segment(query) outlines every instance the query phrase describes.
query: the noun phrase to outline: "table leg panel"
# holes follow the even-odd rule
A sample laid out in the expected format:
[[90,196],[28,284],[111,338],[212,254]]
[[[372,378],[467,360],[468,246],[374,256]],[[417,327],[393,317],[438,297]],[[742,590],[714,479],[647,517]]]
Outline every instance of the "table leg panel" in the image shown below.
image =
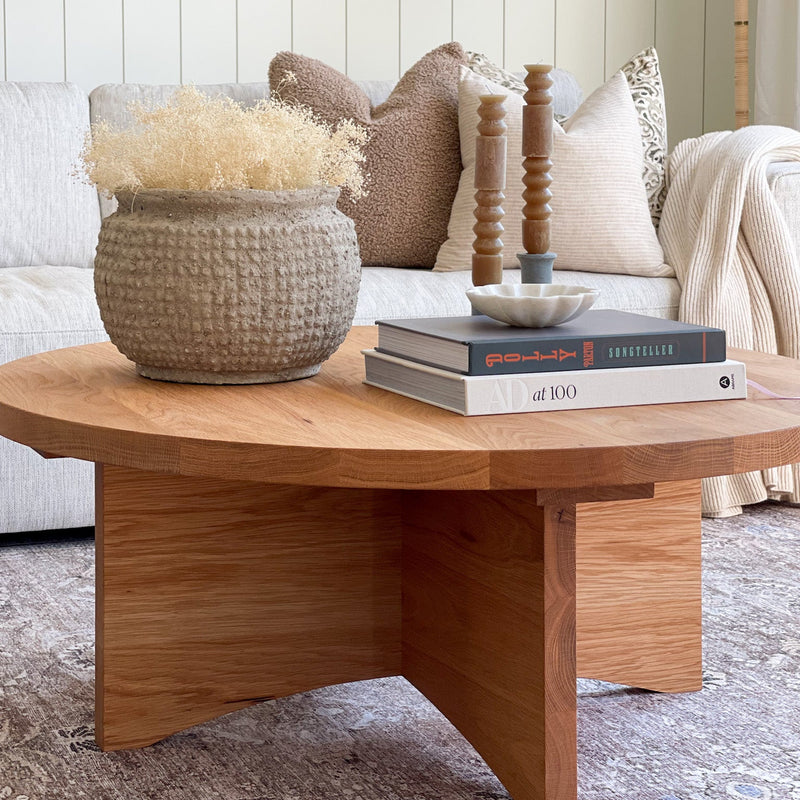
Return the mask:
[[400,552],[398,496],[394,493],[368,490],[306,488],[170,476],[98,464],[97,514],[97,739],[103,750],[143,746],[187,727],[263,700],[336,683],[400,674]]
[[571,511],[537,506],[534,491],[408,493],[403,506],[403,674],[444,713],[481,754],[516,800],[576,800],[576,744],[574,540],[575,506]]
[[579,675],[664,692],[698,691],[702,684],[701,601],[701,528],[699,480],[657,484],[654,499],[582,504],[577,506],[577,658]]

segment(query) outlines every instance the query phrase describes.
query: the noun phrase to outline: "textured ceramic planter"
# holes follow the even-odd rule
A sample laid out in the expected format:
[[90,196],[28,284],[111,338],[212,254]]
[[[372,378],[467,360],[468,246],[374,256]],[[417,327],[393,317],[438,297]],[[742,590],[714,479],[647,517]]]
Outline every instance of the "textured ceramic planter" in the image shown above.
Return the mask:
[[360,277],[360,262],[353,222],[335,208],[339,189],[317,188],[275,192],[252,190],[218,192],[169,190],[145,190],[135,193],[119,192],[119,209],[103,221],[95,264],[95,289],[104,325],[113,343],[133,362],[141,375],[162,380],[198,383],[256,383],[292,380],[312,376],[343,341],[355,313]]

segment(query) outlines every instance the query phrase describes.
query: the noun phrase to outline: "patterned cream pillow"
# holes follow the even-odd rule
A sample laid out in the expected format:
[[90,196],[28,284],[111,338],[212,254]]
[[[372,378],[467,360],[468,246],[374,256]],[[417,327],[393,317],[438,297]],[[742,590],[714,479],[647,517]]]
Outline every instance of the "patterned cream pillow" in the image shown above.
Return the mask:
[[[626,78],[638,115],[644,151],[643,178],[646,187],[651,216],[654,225],[658,227],[666,191],[664,174],[667,149],[667,127],[663,86],[656,49],[650,47],[630,59],[621,69]],[[524,82],[518,77],[493,63],[483,54],[467,50],[468,66],[473,72],[515,93],[524,94],[526,90]],[[555,115],[556,121],[563,124],[568,117]]]
[[667,151],[667,124],[663,86],[656,50],[651,47],[641,52],[621,68],[627,80],[638,116],[644,150],[644,166],[643,175],[653,224],[658,228],[666,192],[665,175],[665,163]]
[[[639,120],[624,73],[618,72],[605,84],[595,91],[563,126],[555,123],[552,180],[551,248],[557,255],[555,269],[652,276],[673,276],[672,268],[666,265],[651,218],[642,174],[643,158]],[[435,268],[438,272],[470,269],[473,238],[475,140],[479,95],[508,93],[502,86],[490,82],[462,66],[459,88],[459,125],[463,168],[448,227],[448,239],[439,250]],[[504,268],[518,267],[516,254],[522,251],[522,159],[514,155],[521,152],[523,98],[512,92],[505,101],[509,159],[507,165],[504,210]]]

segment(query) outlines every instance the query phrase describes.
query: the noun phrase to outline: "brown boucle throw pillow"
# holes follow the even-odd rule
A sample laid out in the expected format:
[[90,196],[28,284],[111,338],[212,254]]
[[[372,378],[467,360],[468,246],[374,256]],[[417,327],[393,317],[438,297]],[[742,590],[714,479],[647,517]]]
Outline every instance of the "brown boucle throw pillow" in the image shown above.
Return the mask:
[[277,53],[269,67],[269,82],[281,99],[306,105],[331,124],[349,118],[365,127],[370,135],[365,150],[366,196],[355,202],[343,194],[338,207],[354,220],[363,264],[402,267],[433,267],[439,247],[446,239],[451,207],[458,185],[461,169],[458,117],[458,88],[460,66],[468,60],[461,46],[454,42],[443,45],[424,56],[404,74],[387,100],[374,109],[365,94],[353,80],[320,61],[288,51]]

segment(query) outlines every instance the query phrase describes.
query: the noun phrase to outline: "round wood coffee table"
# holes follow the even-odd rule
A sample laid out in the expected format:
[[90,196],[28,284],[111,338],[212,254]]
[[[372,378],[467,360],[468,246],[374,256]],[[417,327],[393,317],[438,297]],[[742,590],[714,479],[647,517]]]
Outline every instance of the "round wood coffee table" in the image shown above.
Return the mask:
[[[432,700],[477,748],[516,800],[576,800],[576,674],[664,691],[700,689],[700,540],[699,479],[800,461],[800,401],[747,400],[467,418],[362,384],[362,348],[375,345],[375,328],[357,328],[316,378],[286,384],[230,387],[179,385],[146,380],[108,343],[48,352],[0,366],[0,433],[50,456],[69,456],[97,462],[97,740],[104,750],[143,746],[199,722],[266,699],[346,681],[402,674]],[[800,361],[736,352],[747,363],[751,377],[780,392],[798,393]]]

